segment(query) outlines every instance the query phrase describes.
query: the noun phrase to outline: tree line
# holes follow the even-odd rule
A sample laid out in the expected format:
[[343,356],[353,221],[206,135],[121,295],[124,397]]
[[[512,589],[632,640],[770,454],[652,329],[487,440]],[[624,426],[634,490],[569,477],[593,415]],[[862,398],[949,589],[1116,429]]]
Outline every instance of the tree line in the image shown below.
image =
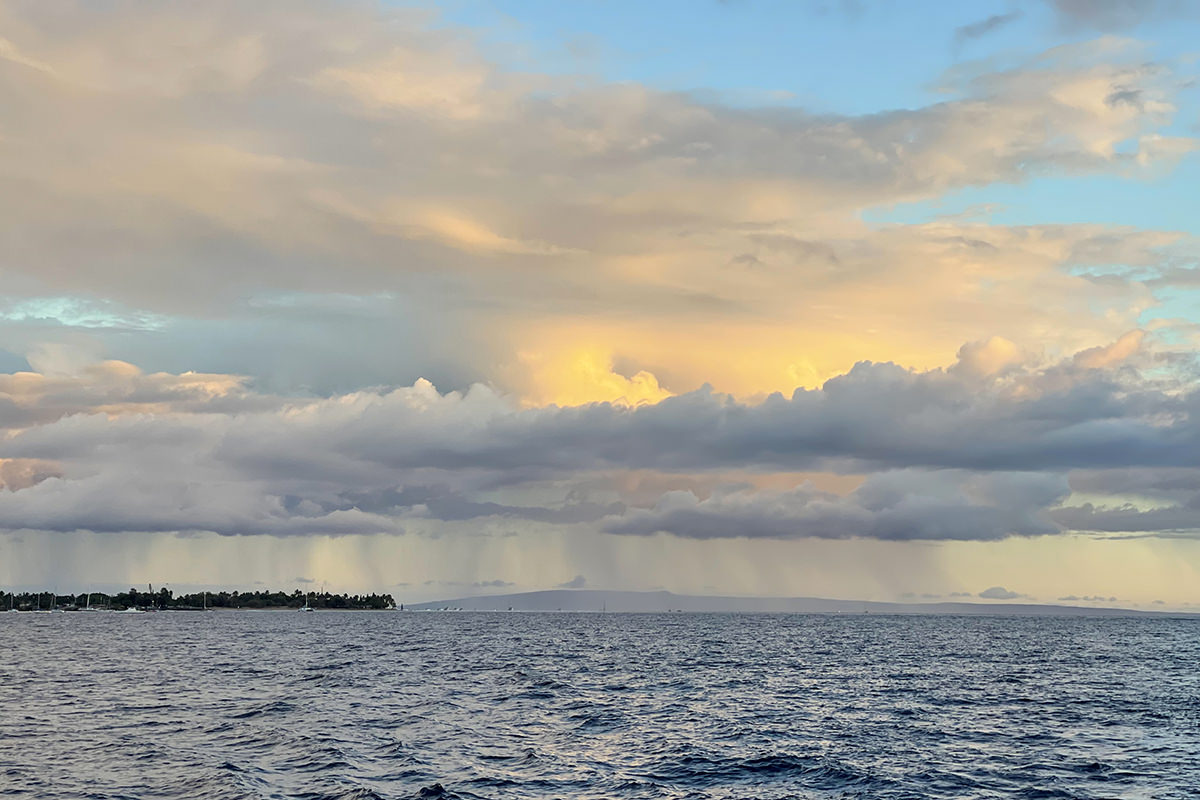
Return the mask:
[[315,609],[370,610],[384,610],[394,608],[396,603],[390,594],[338,594],[326,592],[306,593],[298,589],[289,593],[282,591],[243,591],[200,592],[176,595],[171,589],[141,591],[131,588],[127,591],[110,594],[99,592],[63,595],[52,591],[13,593],[0,591],[0,610],[12,609],[26,611],[51,609],[76,610],[90,607],[117,610],[132,608],[151,610],[188,610],[205,608],[256,609],[283,608],[299,608],[306,604]]

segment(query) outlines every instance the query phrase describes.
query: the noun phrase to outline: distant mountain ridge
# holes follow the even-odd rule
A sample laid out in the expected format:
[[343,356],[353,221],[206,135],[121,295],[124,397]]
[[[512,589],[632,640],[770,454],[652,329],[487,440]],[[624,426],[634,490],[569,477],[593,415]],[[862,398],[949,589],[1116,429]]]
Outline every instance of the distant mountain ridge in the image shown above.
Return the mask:
[[707,612],[945,614],[1055,616],[1196,616],[1185,612],[1147,611],[1117,608],[1104,608],[1042,604],[949,602],[917,603],[842,600],[808,597],[791,598],[680,595],[665,591],[636,592],[576,589],[557,589],[521,593],[467,597],[405,605],[409,610],[553,611],[665,612],[672,611]]

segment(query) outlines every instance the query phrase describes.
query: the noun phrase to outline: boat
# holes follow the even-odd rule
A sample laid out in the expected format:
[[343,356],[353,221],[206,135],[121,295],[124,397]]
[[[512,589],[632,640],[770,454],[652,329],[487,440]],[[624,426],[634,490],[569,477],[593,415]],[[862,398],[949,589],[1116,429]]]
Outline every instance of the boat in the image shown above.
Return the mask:
[[304,612],[313,612],[316,610],[310,605],[309,598],[311,593],[306,593],[306,597],[304,606],[300,607],[297,611]]
[[83,611],[95,613],[106,612],[111,612],[112,608],[92,607],[91,604],[91,599],[92,593],[88,593],[86,603]]
[[57,607],[56,603],[57,597],[57,590],[55,589],[51,597],[51,604],[49,610],[50,613],[65,613],[64,609]]

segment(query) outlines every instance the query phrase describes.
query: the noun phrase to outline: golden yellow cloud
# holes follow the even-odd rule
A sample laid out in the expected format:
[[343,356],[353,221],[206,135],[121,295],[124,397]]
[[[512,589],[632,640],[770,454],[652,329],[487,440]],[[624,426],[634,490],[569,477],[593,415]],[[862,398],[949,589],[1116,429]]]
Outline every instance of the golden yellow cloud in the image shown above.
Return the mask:
[[541,406],[553,403],[564,406],[580,405],[592,402],[610,402],[623,405],[639,405],[645,403],[655,403],[673,394],[660,386],[657,378],[648,371],[640,370],[628,377],[614,371],[611,355],[598,347],[578,346],[519,354],[519,361],[527,389],[522,398],[527,406]]

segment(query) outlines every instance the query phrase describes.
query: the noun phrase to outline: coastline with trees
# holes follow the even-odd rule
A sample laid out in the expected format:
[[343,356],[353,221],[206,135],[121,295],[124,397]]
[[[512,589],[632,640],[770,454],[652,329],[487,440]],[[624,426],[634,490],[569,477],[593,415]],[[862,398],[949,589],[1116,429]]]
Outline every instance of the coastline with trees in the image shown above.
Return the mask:
[[397,606],[390,594],[359,594],[320,592],[306,592],[296,589],[291,592],[262,590],[248,591],[191,592],[177,595],[170,589],[139,591],[131,587],[128,591],[113,593],[96,592],[72,594],[63,594],[50,590],[38,592],[0,592],[0,611],[45,611],[54,610],[69,611],[102,610],[122,611],[127,609],[173,611],[226,610],[279,610],[298,609],[305,606],[318,610],[391,610]]

